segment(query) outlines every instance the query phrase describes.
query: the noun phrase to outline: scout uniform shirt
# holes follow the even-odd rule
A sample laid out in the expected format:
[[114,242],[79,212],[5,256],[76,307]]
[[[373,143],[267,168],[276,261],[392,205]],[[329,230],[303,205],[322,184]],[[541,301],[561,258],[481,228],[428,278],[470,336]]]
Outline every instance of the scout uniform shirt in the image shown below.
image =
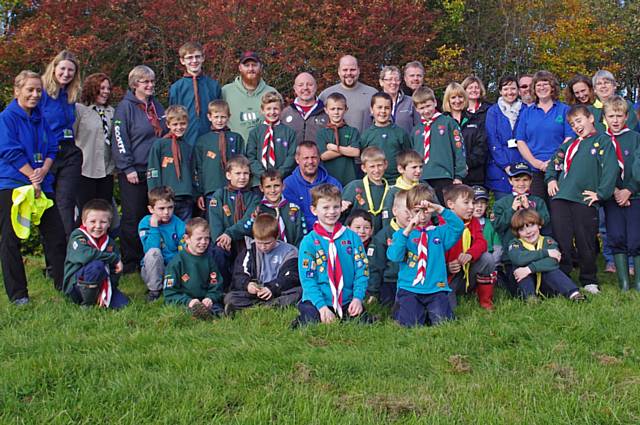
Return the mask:
[[[438,179],[458,179],[462,180],[467,174],[467,168],[464,149],[464,143],[462,137],[460,128],[453,118],[445,115],[440,115],[431,123],[429,159],[423,165],[421,180]],[[416,150],[423,158],[425,153],[424,140],[425,125],[421,123],[414,128],[411,137],[411,144],[410,149]]]
[[[558,193],[551,199],[562,199],[587,205],[582,194],[586,189],[597,193],[600,202],[609,199],[613,194],[615,183],[619,173],[616,157],[610,138],[605,135],[601,134],[588,137],[581,141],[575,150],[572,158],[567,152],[575,140],[569,140],[561,145],[549,164],[545,174],[545,181],[548,185],[551,180],[556,180],[559,188]],[[569,173],[565,169],[565,162],[571,163]],[[593,204],[594,209],[597,204]]]
[[386,257],[387,250],[392,241],[393,234],[402,228],[397,223],[395,218],[392,218],[389,224],[384,226],[380,231],[375,234],[367,250],[370,271],[369,284],[367,289],[367,293],[375,296],[379,295],[381,285],[386,282],[396,283],[398,277],[399,267],[398,263],[393,262]]
[[421,231],[415,229],[410,232],[408,237],[404,235],[404,229],[398,229],[393,235],[392,241],[387,250],[387,259],[399,264],[399,270],[397,288],[420,294],[430,294],[438,292],[451,292],[447,282],[447,271],[445,259],[445,251],[449,250],[461,237],[465,224],[450,209],[444,209],[442,216],[444,223],[438,226],[429,226],[425,228],[427,235],[427,261],[425,278],[421,282],[414,285],[413,282],[417,275],[419,258],[418,253],[418,245],[421,235]]
[[[603,103],[597,98],[593,105],[589,105],[589,109],[594,116],[594,125],[598,133],[604,133],[607,131],[608,127],[604,118],[603,109]],[[628,107],[628,111],[627,116],[626,125],[630,130],[637,131],[638,121],[633,103],[626,99],[625,100]]]
[[[356,179],[355,158],[343,156],[327,161],[322,161],[329,174],[337,179],[344,186]],[[356,128],[345,125],[338,129],[339,146],[358,148],[360,147],[360,135]],[[320,154],[327,151],[326,144],[335,144],[335,136],[332,128],[323,128],[318,131],[316,141]]]
[[[615,136],[615,141],[618,146],[616,158],[619,154],[624,166],[624,173],[619,174],[615,187],[619,189],[628,189],[631,193],[630,199],[640,199],[640,169],[633,168],[640,166],[638,159],[634,159],[640,150],[640,133],[626,129],[623,133]],[[606,136],[612,139],[612,135],[608,132]],[[620,164],[617,165],[620,169]]]
[[383,225],[383,221],[390,218],[390,212],[383,208],[389,195],[390,187],[384,178],[383,184],[377,185],[364,179],[352,181],[344,189],[342,198],[347,201],[352,203],[351,210],[364,210],[370,212],[373,217],[373,228],[375,233],[381,230]]
[[274,168],[278,170],[283,177],[288,176],[296,166],[295,158],[296,142],[296,134],[293,129],[283,124],[277,124],[273,126],[273,144],[275,156],[275,166],[269,166],[265,167],[262,160],[262,151],[263,143],[268,126],[264,122],[252,129],[249,135],[246,148],[246,156],[251,161],[252,186],[259,186],[261,175],[269,168]]
[[403,151],[410,149],[411,142],[407,133],[394,123],[384,127],[380,127],[374,124],[362,134],[360,145],[362,150],[373,145],[384,151],[388,166],[385,172],[384,177],[389,181],[394,181],[398,176],[396,157]]
[[240,135],[225,128],[224,133],[224,139],[225,151],[223,156],[220,147],[220,131],[211,131],[199,137],[196,142],[193,154],[193,162],[195,185],[196,191],[198,196],[210,196],[217,190],[225,186],[227,182],[225,175],[226,161],[233,156],[245,153],[245,146],[244,141]]
[[[302,290],[302,302],[309,301],[318,309],[332,306],[332,295],[328,273],[329,242],[313,230],[303,238],[299,250],[298,266]],[[342,271],[344,285],[342,292],[342,306],[347,307],[354,297],[364,301],[368,280],[368,261],[364,247],[358,235],[348,228],[335,242],[336,248]],[[343,308],[344,314],[347,314],[346,309]]]
[[551,238],[540,235],[538,241],[534,244],[530,244],[521,239],[514,238],[509,246],[508,253],[509,259],[514,267],[529,267],[536,280],[536,293],[540,293],[540,287],[542,279],[541,273],[555,270],[559,268],[559,262],[549,256],[548,251],[552,249],[559,250],[558,244]]
[[180,178],[176,169],[178,158],[174,157],[172,150],[172,138],[160,138],[155,141],[150,150],[149,155],[147,174],[147,183],[149,191],[160,186],[167,186],[173,189],[176,197],[192,197],[194,189],[192,177],[191,156],[192,151],[188,143],[182,138],[177,139],[179,149],[180,173]]
[[[208,210],[208,219],[210,226],[212,244],[221,235],[225,233],[230,236],[233,241],[240,240],[245,236],[251,236],[251,216],[254,213],[260,199],[256,193],[248,189],[234,190],[225,187],[216,191],[209,203]],[[242,195],[242,201],[243,205],[236,205],[240,192]]]
[[179,252],[167,266],[164,279],[164,300],[166,304],[177,304],[188,305],[191,300],[195,298],[201,300],[205,298],[209,298],[215,303],[221,302],[223,295],[223,283],[222,276],[219,272],[212,256],[205,254],[198,256],[192,254],[186,249]]
[[[74,229],[70,235],[64,267],[63,288],[64,293],[69,295],[72,291],[77,282],[77,278],[76,273],[84,266],[90,262],[96,260],[100,261],[110,266],[114,266],[120,259],[115,242],[111,237],[106,247],[103,252],[91,246],[87,240],[87,236],[79,229]],[[114,281],[115,274],[110,273],[111,282],[114,287],[118,283]]]
[[[277,218],[282,217],[282,222],[284,226],[284,232],[278,231],[284,234],[286,241],[280,237],[277,238],[294,246],[299,246],[302,239],[307,233],[306,221],[303,213],[298,205],[282,198],[278,207],[270,206],[264,199],[257,205],[254,217],[262,213],[267,213]],[[253,218],[250,225],[253,226]]]

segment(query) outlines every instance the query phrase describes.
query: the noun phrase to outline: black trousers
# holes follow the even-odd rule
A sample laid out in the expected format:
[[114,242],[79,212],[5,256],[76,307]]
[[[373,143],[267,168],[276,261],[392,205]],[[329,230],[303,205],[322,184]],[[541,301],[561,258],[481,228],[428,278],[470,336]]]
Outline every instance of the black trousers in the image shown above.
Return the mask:
[[561,270],[568,275],[572,270],[572,255],[574,240],[580,270],[579,277],[581,285],[597,284],[597,267],[596,263],[597,257],[596,239],[598,230],[598,211],[596,207],[589,207],[583,204],[565,200],[553,199],[551,203],[551,209],[550,213],[554,236],[558,243],[562,254],[560,265]]
[[539,171],[534,171],[533,173],[531,186],[530,189],[530,193],[539,197],[543,199],[547,206],[550,207],[550,202],[547,189],[547,185],[544,180],[544,173]]
[[453,184],[453,180],[446,178],[442,178],[438,179],[431,179],[425,180],[434,190],[439,201],[441,205],[447,207],[444,201],[443,190],[447,187]]
[[120,244],[123,264],[126,269],[131,269],[139,266],[144,254],[141,242],[138,235],[138,224],[143,217],[148,214],[148,196],[146,178],[146,172],[138,172],[139,183],[134,185],[129,183],[124,173],[119,173],[118,178],[120,189],[122,212],[120,235]]
[[[28,296],[27,283],[24,265],[20,250],[20,240],[14,232],[11,221],[12,189],[0,190],[0,259],[6,292],[11,301]],[[64,263],[66,250],[65,234],[58,210],[54,205],[46,210],[42,216],[39,228],[43,243],[44,252],[50,263],[55,288],[61,291],[63,282]],[[47,194],[48,198],[53,199],[53,194]]]
[[113,195],[114,179],[112,175],[109,175],[102,178],[91,178],[83,176],[80,176],[76,195],[76,200],[79,211],[81,214],[83,206],[89,201],[95,199],[102,199],[111,204]]
[[81,150],[75,146],[74,141],[65,141],[60,144],[60,149],[57,154],[55,161],[51,169],[55,179],[55,203],[58,209],[67,240],[72,231],[77,227],[77,222],[75,214],[76,201],[81,174],[81,168],[83,159]]

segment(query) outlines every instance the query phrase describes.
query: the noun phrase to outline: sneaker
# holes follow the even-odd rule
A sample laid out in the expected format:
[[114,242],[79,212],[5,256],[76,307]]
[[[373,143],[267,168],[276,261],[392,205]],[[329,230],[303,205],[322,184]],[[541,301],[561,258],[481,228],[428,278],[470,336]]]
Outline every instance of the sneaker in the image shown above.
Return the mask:
[[212,316],[211,311],[201,303],[197,303],[197,304],[190,308],[191,314],[196,318],[202,320],[207,320],[211,318]]
[[146,300],[148,302],[153,302],[157,300],[161,297],[162,292],[159,290],[152,290],[147,293]]
[[587,300],[586,296],[585,296],[578,291],[577,291],[572,294],[571,294],[569,298],[571,301],[578,302],[582,302],[587,301]]
[[596,284],[586,284],[583,289],[587,292],[592,294],[596,294],[600,293],[600,290],[598,285]]
[[233,304],[231,303],[227,303],[229,304],[225,304],[224,309],[224,315],[227,317],[234,317],[236,312],[238,311],[237,307]]
[[607,262],[605,268],[605,272],[610,273],[616,273],[616,267],[614,263],[612,262]]
[[30,301],[29,297],[20,297],[22,298],[15,299],[13,302],[14,305],[19,306],[25,305],[29,303]]

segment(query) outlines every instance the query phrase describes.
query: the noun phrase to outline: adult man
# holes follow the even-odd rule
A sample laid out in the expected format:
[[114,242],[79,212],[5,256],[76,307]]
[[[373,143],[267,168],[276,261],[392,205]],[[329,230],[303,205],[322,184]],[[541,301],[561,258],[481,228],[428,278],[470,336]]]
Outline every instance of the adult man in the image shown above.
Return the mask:
[[359,82],[360,69],[356,58],[350,55],[346,55],[340,58],[338,69],[338,75],[340,79],[340,83],[327,88],[321,92],[320,98],[324,103],[329,95],[335,92],[343,94],[347,100],[347,111],[345,115],[345,120],[347,124],[358,129],[361,135],[365,129],[364,125],[370,114],[370,105],[371,97],[378,91],[374,88]]
[[229,121],[229,128],[233,131],[239,133],[247,141],[250,131],[262,121],[263,117],[260,111],[261,102],[261,98],[264,93],[271,91],[277,91],[272,87],[267,85],[261,77],[262,71],[262,64],[257,54],[252,51],[246,51],[241,55],[238,68],[240,75],[236,77],[234,81],[226,85],[222,89],[222,97],[229,105],[231,113]]
[[525,105],[529,105],[533,103],[532,89],[531,85],[532,85],[533,76],[530,74],[525,74],[520,77],[518,83],[519,95],[522,101]]
[[317,89],[317,84],[315,79],[310,73],[302,72],[295,78],[293,87],[296,97],[293,103],[283,110],[281,120],[284,124],[293,128],[296,133],[296,141],[298,144],[305,140],[310,140],[315,141],[318,130],[326,126],[328,119],[324,109],[323,102],[317,99],[316,95]]
[[296,148],[295,160],[298,165],[290,176],[285,178],[283,195],[288,201],[297,203],[301,208],[304,214],[308,229],[310,229],[316,221],[316,216],[311,212],[310,207],[312,203],[311,194],[311,189],[323,183],[333,184],[342,190],[342,185],[333,177],[329,175],[324,166],[320,165],[320,157],[317,145],[311,141],[302,141]]
[[401,88],[404,94],[408,96],[412,96],[415,90],[420,87],[424,84],[424,77],[425,73],[424,66],[418,61],[413,61],[406,64],[404,68],[404,79],[403,84]]

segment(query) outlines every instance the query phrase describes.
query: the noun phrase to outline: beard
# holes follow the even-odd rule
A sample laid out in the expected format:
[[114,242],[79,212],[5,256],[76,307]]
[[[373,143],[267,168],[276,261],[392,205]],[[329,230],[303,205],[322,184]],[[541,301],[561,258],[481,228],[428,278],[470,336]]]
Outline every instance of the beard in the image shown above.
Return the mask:
[[256,74],[240,73],[240,74],[242,81],[250,84],[255,85],[259,82],[261,77],[261,72],[254,73]]

